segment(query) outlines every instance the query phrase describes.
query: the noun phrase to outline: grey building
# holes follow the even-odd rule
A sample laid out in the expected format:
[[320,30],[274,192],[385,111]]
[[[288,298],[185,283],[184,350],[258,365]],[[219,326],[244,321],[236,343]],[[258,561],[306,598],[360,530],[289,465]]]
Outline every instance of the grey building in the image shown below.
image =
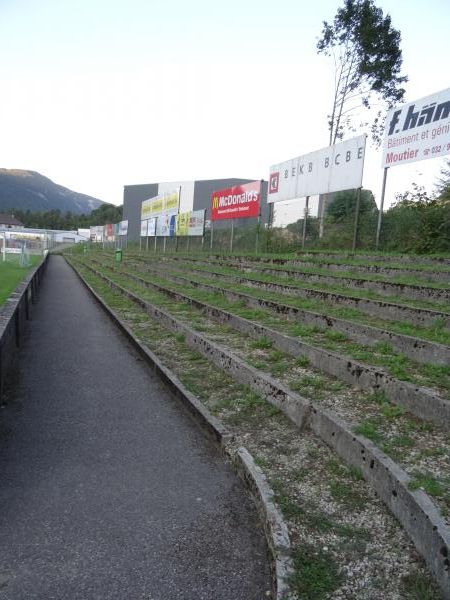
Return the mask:
[[[170,191],[181,186],[180,203],[180,212],[204,209],[206,210],[206,219],[210,219],[211,203],[211,196],[214,191],[255,181],[255,179],[228,178],[224,179],[155,183],[136,185],[124,185],[123,219],[128,221],[128,240],[133,241],[138,241],[140,237],[140,228],[141,206],[142,202],[165,191]],[[267,182],[263,182],[261,189],[261,219],[263,223],[267,222],[268,215],[267,204]],[[256,218],[235,219],[235,226],[251,226],[256,224]],[[215,222],[214,228],[229,227],[229,223],[225,220]]]

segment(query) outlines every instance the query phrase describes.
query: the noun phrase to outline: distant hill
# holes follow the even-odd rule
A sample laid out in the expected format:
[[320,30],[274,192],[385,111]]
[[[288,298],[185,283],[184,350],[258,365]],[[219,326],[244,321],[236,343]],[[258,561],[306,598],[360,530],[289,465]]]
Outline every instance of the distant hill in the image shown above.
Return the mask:
[[70,211],[75,214],[89,213],[93,210],[98,208],[105,203],[97,198],[75,192],[55,183],[37,172],[17,169],[9,170],[0,168],[0,212],[5,212],[11,209],[24,211],[41,212],[58,209],[63,213]]

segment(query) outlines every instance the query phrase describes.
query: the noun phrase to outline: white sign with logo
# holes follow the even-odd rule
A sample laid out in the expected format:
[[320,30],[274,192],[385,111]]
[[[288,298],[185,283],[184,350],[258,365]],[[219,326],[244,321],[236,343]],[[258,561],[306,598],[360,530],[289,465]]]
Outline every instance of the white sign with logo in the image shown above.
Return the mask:
[[362,135],[340,143],[272,166],[270,170],[269,188],[267,202],[269,203],[350,189],[362,187],[362,180],[366,140],[366,136]]
[[124,235],[123,236],[127,235],[128,227],[128,220],[124,220],[119,223],[119,234],[120,236]]
[[440,157],[450,153],[450,88],[392,110],[387,114],[383,146],[383,157],[382,164],[384,168],[431,158]]
[[156,224],[157,218],[152,218],[145,220],[141,221],[141,237],[147,237],[147,236],[151,237],[155,236],[156,230]]
[[147,235],[153,238],[156,234],[156,228],[157,218],[155,217],[156,218],[151,218],[147,220]]
[[205,210],[198,210],[190,212],[188,231],[188,236],[203,236],[204,232],[205,218]]

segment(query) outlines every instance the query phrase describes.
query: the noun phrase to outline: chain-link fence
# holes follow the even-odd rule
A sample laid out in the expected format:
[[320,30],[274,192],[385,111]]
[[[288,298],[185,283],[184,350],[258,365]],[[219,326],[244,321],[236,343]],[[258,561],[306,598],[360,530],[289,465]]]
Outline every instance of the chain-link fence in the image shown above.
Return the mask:
[[[444,253],[450,251],[450,199],[430,199],[400,200],[383,213],[380,224],[379,213],[372,191],[362,189],[340,192],[321,197],[311,197],[306,205],[306,199],[277,203],[268,211],[265,219],[260,221],[253,218],[208,223],[203,237],[157,237],[141,238],[140,245],[142,251],[162,253],[198,253],[202,252],[258,254],[329,250],[344,252],[372,251],[407,253]],[[376,243],[379,226],[380,230],[378,249]]]

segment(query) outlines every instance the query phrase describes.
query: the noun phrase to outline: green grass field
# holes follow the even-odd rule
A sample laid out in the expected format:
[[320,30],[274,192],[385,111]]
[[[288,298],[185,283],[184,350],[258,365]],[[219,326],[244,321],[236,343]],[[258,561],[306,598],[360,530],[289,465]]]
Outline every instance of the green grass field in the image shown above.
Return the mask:
[[30,256],[30,267],[24,267],[20,266],[19,262],[2,262],[0,259],[0,307],[2,305],[17,286],[25,277],[32,268],[41,260],[41,256]]

